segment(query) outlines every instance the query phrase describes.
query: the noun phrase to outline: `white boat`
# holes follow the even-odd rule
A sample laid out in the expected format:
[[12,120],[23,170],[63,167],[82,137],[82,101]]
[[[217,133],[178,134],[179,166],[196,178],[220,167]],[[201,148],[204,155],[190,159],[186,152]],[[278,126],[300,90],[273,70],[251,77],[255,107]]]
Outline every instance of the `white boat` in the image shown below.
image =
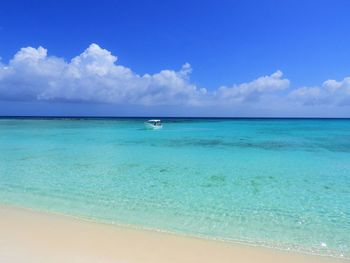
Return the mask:
[[160,120],[152,119],[150,120],[149,120],[144,123],[146,127],[146,128],[151,129],[158,129],[162,128],[162,124]]

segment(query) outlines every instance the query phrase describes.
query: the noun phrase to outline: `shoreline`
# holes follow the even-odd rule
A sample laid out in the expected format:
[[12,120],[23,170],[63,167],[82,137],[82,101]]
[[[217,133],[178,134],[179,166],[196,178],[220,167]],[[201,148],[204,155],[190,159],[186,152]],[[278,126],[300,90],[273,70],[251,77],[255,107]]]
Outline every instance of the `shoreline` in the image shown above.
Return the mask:
[[62,212],[46,210],[38,208],[27,207],[19,205],[7,203],[0,203],[0,211],[2,207],[28,211],[28,212],[33,213],[46,214],[70,219],[84,222],[89,223],[102,225],[124,229],[128,229],[138,231],[152,232],[174,236],[178,237],[202,240],[206,240],[216,242],[241,246],[246,246],[254,248],[260,248],[264,249],[273,250],[309,256],[326,257],[326,258],[346,260],[350,263],[350,259],[342,256],[337,256],[329,254],[321,254],[307,250],[302,250],[286,248],[269,246],[262,242],[261,243],[257,243],[241,240],[229,240],[221,238],[217,238],[203,235],[195,234],[188,234],[180,232],[154,228],[137,225],[129,224],[118,222],[113,222],[105,220],[99,219],[95,219],[83,216],[78,215],[66,214]]
[[32,209],[16,207],[0,204],[0,261],[5,262],[132,262],[154,262],[231,262],[235,261],[242,262],[331,262],[350,262],[348,259],[308,254],[245,244],[193,237],[160,231],[122,226],[116,224],[100,223],[92,220],[48,212],[43,212]]

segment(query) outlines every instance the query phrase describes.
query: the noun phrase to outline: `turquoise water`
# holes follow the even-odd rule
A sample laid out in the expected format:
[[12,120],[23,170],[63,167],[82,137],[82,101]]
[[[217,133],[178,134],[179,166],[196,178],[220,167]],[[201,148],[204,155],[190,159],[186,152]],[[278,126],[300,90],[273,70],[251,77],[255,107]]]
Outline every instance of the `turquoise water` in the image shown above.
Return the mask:
[[291,250],[350,258],[350,120],[248,120],[172,119],[164,120],[164,127],[160,130],[144,130],[142,119],[0,119],[0,203],[9,204],[62,213],[107,222],[161,230],[179,233]]

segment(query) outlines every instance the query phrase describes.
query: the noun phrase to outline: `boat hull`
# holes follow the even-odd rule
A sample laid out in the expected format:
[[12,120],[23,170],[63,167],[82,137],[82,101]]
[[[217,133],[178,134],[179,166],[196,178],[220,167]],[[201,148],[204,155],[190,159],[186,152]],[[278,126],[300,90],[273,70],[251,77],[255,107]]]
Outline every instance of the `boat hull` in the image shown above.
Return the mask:
[[161,129],[162,127],[162,125],[158,126],[159,125],[154,125],[150,123],[145,122],[145,125],[146,129]]

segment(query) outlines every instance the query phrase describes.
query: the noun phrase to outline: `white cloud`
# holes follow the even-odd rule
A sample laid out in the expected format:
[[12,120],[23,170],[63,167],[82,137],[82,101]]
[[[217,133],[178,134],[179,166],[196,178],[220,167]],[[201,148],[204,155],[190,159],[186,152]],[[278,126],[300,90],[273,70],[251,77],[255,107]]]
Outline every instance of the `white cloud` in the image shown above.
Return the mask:
[[223,86],[219,88],[216,94],[219,100],[229,103],[239,103],[259,100],[260,96],[266,94],[286,89],[289,87],[290,81],[287,79],[282,79],[283,73],[279,70],[269,76],[260,77],[250,82],[237,85],[230,87]]
[[40,46],[36,49],[31,47],[23,48],[15,55],[13,60],[11,60],[15,63],[19,63],[22,61],[38,61],[42,59],[45,59],[47,55],[47,50]]
[[0,95],[1,99],[24,100],[41,100],[76,101],[114,103],[155,104],[196,104],[200,96],[205,93],[205,89],[199,89],[188,81],[192,68],[187,62],[179,71],[169,70],[164,70],[153,75],[147,74],[139,76],[126,67],[116,64],[118,58],[95,44],[91,44],[83,53],[67,62],[62,59],[47,55],[47,50],[41,47],[36,49],[31,47],[22,48],[7,65],[0,65]]
[[325,103],[327,102],[327,97],[325,93],[321,88],[317,87],[303,87],[293,90],[289,95],[290,98],[295,101],[301,103],[305,105],[313,105]]
[[289,94],[289,98],[293,100],[301,103],[305,105],[321,105],[323,104],[339,106],[350,105],[350,77],[346,77],[341,81],[332,80],[328,80],[323,83],[321,87],[304,87],[296,89]]
[[10,61],[6,64],[0,62],[0,100],[17,101],[52,101],[89,102],[137,105],[156,105],[210,106],[236,107],[236,109],[245,110],[241,107],[259,107],[271,110],[278,107],[291,108],[296,104],[301,105],[350,105],[350,77],[346,78],[342,81],[330,80],[325,81],[320,87],[303,87],[289,91],[290,81],[283,77],[283,73],[279,70],[270,75],[260,77],[250,82],[220,87],[211,91],[193,84],[190,80],[190,75],[192,71],[190,64],[186,63],[178,70],[166,69],[154,74],[138,75],[127,67],[118,64],[118,58],[105,49],[101,48],[96,44],[91,44],[84,52],[69,61],[49,55],[46,49],[42,47],[35,48],[29,47],[20,49]]

